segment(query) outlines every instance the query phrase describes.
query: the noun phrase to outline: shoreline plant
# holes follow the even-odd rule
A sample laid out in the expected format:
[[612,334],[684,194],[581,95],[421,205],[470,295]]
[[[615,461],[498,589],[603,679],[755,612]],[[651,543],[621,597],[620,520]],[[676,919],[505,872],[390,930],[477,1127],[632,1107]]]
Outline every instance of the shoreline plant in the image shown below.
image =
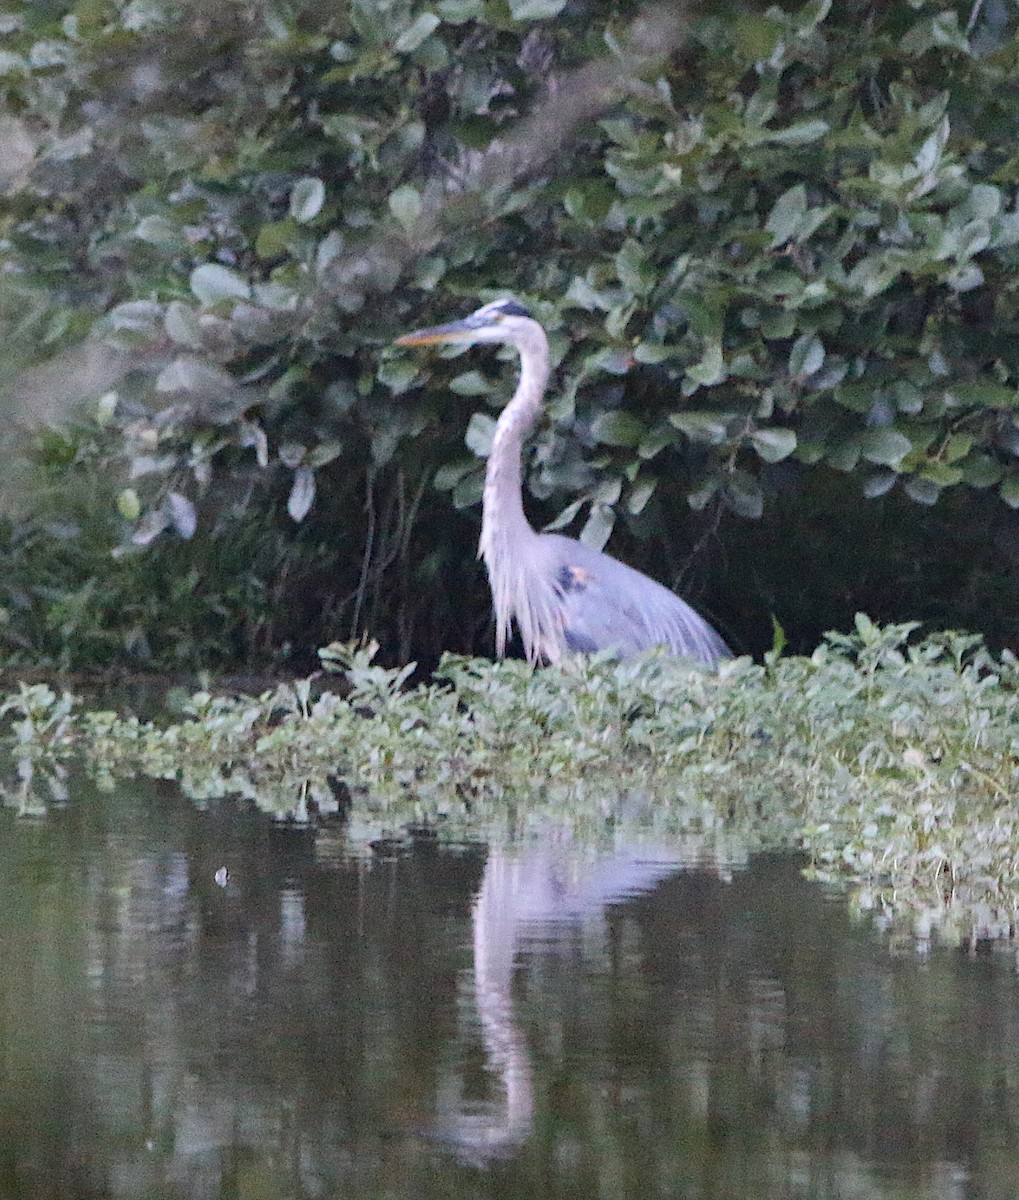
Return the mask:
[[1019,665],[1011,652],[992,657],[977,636],[946,632],[916,640],[916,624],[880,627],[861,614],[851,635],[830,634],[809,658],[769,653],[762,664],[741,657],[710,673],[659,654],[622,662],[605,655],[572,661],[563,668],[533,671],[523,663],[446,656],[434,680],[411,686],[413,664],[392,670],[373,662],[376,647],[332,645],[319,653],[343,686],[331,691],[321,675],[254,696],[193,694],[179,718],[149,721],[94,709],[43,684],[24,685],[0,702],[16,779],[4,787],[6,802],[37,813],[42,793],[61,802],[74,763],[107,787],[132,774],[174,780],[195,803],[245,800],[284,820],[320,820],[341,814],[362,845],[425,824],[447,837],[519,838],[555,824],[591,841],[630,831],[681,839],[697,854],[732,865],[765,848],[802,851],[811,878],[848,888],[850,903],[880,920],[954,938],[1013,936],[1019,897]]

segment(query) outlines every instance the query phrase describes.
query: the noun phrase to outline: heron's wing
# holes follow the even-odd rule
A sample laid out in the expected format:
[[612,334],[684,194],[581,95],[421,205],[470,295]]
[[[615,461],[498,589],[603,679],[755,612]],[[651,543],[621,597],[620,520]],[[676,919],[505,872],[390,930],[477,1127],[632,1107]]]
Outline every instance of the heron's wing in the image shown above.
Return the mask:
[[561,613],[563,638],[566,648],[585,654],[612,647],[625,657],[659,645],[708,665],[731,655],[727,645],[711,626],[678,596],[644,575],[610,557],[565,538],[557,538],[559,553],[553,556],[553,584]]

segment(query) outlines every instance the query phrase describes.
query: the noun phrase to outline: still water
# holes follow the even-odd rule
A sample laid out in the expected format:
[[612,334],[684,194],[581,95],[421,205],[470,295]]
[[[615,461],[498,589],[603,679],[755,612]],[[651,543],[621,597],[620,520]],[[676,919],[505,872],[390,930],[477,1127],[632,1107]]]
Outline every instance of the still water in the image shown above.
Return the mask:
[[581,847],[552,831],[520,846],[445,845],[424,836],[369,851],[351,846],[340,820],[315,828],[282,825],[232,802],[199,811],[168,786],[129,782],[108,795],[79,786],[68,803],[39,818],[0,811],[0,1198],[578,1197],[758,1198],[1013,1197],[1019,1194],[1019,985],[1014,954],[1002,948],[917,954],[850,920],[844,902],[803,881],[795,859],[764,855],[738,867],[696,864],[670,845]]

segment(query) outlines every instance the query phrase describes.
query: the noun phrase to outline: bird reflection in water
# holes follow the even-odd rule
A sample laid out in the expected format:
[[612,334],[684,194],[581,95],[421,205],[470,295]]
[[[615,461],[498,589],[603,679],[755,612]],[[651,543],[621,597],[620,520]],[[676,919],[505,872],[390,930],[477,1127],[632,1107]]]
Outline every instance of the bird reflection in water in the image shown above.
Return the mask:
[[534,1128],[535,1090],[530,1050],[515,1009],[514,982],[524,954],[558,956],[574,952],[579,942],[605,941],[605,908],[646,892],[687,864],[674,853],[644,847],[581,863],[565,849],[552,845],[513,852],[499,848],[490,851],[472,912],[472,967],[461,980],[460,998],[473,1029],[465,1032],[465,1040],[481,1035],[489,1097],[480,1101],[465,1096],[465,1070],[451,1071],[440,1088],[433,1138],[450,1146],[465,1161],[481,1167],[513,1153],[522,1146]]

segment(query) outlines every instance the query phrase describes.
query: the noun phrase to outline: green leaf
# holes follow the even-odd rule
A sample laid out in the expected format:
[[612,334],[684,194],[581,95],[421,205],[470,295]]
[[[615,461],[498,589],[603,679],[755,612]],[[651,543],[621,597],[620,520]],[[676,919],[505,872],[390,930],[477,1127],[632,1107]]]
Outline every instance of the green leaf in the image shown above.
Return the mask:
[[497,421],[485,413],[474,413],[469,422],[465,437],[465,444],[478,458],[487,458],[491,451]]
[[291,217],[301,223],[309,222],[321,212],[325,199],[325,186],[321,179],[314,177],[303,177],[297,181],[291,191],[289,209]]
[[565,6],[566,0],[509,0],[509,6],[511,14],[514,20],[521,21],[548,19],[558,16]]
[[846,472],[854,470],[859,461],[861,452],[859,440],[856,436],[850,436],[841,439],[826,450],[824,458],[833,469]]
[[799,229],[807,211],[806,192],[804,184],[798,184],[781,195],[774,204],[765,224],[765,229],[772,234],[771,248],[775,248],[792,239]]
[[946,47],[969,54],[970,48],[965,33],[959,23],[959,16],[955,11],[945,10],[920,21],[904,34],[900,43],[900,50],[909,55],[918,57],[934,47]]
[[638,296],[646,294],[656,282],[655,273],[647,268],[647,252],[641,244],[633,239],[627,239],[614,257],[614,261],[617,277],[622,285],[633,295]]
[[472,396],[487,395],[493,391],[493,386],[478,370],[471,370],[457,375],[449,383],[449,390],[457,395]]
[[617,475],[604,477],[596,487],[593,498],[595,502],[610,505],[617,503],[620,497],[622,488],[622,478]]
[[590,311],[600,310],[606,311],[612,306],[612,297],[611,293],[598,292],[586,278],[578,276],[574,276],[563,297],[563,303]]
[[948,118],[944,118],[926,139],[917,153],[914,160],[918,170],[926,175],[934,171],[940,164],[949,134]]
[[217,263],[205,263],[192,270],[190,284],[193,293],[204,305],[213,305],[220,301],[232,299],[250,299],[251,287],[239,274],[227,267]]
[[586,501],[585,497],[580,497],[563,508],[552,521],[544,526],[544,532],[553,532],[566,527],[571,523]]
[[422,202],[420,194],[413,186],[406,184],[395,189],[388,199],[388,206],[393,215],[404,229],[409,232],[415,225],[422,211]]
[[967,223],[959,234],[959,248],[956,256],[961,260],[969,259],[988,247],[991,240],[991,231],[989,221],[978,219]]
[[402,394],[410,387],[417,377],[418,373],[418,365],[416,361],[408,357],[384,359],[379,365],[376,372],[376,376],[379,381],[387,386],[394,395]]
[[304,462],[307,451],[306,446],[301,443],[292,441],[287,441],[280,444],[277,453],[282,464],[290,469],[294,469]]
[[[657,423],[641,441],[637,448],[639,457],[646,460],[656,457],[665,448],[676,444],[677,438],[670,428],[664,423]],[[1017,444],[1019,442],[1019,429],[1016,433]]]
[[315,269],[318,277],[325,273],[341,252],[345,243],[342,235],[337,230],[332,230],[319,242],[315,255]]
[[342,453],[344,446],[340,441],[331,440],[320,443],[313,448],[307,455],[305,461],[313,469],[317,469],[336,459]]
[[121,515],[129,521],[136,521],[141,511],[141,504],[137,491],[133,488],[126,488],[119,493],[117,499],[117,508]]
[[645,475],[632,484],[626,499],[626,507],[629,513],[635,516],[641,514],[657,488],[657,478]]
[[227,393],[234,382],[224,369],[197,355],[179,355],[164,367],[157,376],[154,384],[156,391],[165,393],[184,392],[208,396]]
[[975,382],[953,383],[945,391],[958,404],[965,406],[976,406],[990,408],[1016,409],[1019,405],[1019,392],[1013,387],[991,382]]
[[983,453],[974,453],[963,460],[958,464],[962,472],[963,480],[972,487],[983,488],[994,486],[1001,481],[1003,473],[1003,466],[991,456]]
[[286,253],[295,234],[296,228],[293,219],[289,218],[284,220],[269,222],[260,229],[255,242],[255,250],[259,257],[265,259],[275,258]]
[[939,498],[942,490],[940,485],[932,480],[917,476],[910,476],[904,480],[903,485],[905,491],[915,502],[928,506],[935,504]]
[[691,441],[717,445],[725,441],[727,436],[728,416],[711,412],[690,411],[669,414],[668,421],[686,435]]
[[186,497],[176,492],[172,492],[167,495],[165,503],[167,514],[173,527],[181,538],[188,540],[194,535],[197,525],[197,515],[193,503]]
[[903,380],[893,384],[891,390],[898,412],[909,415],[918,415],[923,411],[924,397],[922,390],[914,384]]
[[170,523],[169,518],[162,507],[149,510],[134,531],[131,537],[132,543],[139,546],[145,546],[149,545],[158,538]]
[[396,451],[402,436],[402,430],[386,425],[380,425],[372,431],[370,451],[373,463],[378,467],[384,466],[391,461]]
[[423,12],[414,21],[396,40],[394,44],[394,49],[397,53],[404,54],[411,53],[419,47],[434,31],[440,25],[440,18],[431,12]]
[[1014,509],[1019,508],[1019,473],[1008,475],[999,486],[999,493],[1002,499],[1009,507]]
[[179,301],[174,300],[168,305],[164,318],[164,325],[169,336],[177,343],[196,349],[204,346],[204,334],[198,313],[192,308]]
[[880,641],[881,631],[865,612],[856,612],[854,619],[854,623],[856,630],[864,645],[875,645]]
[[162,315],[162,310],[159,304],[150,300],[136,300],[124,302],[115,306],[107,315],[107,322],[112,329],[152,336],[155,332],[156,325]]
[[293,482],[287,504],[288,513],[295,522],[301,522],[307,514],[313,504],[315,495],[315,478],[314,471],[306,465],[300,465],[295,469]]
[[770,428],[758,430],[751,434],[751,441],[757,453],[762,460],[769,463],[776,463],[788,457],[796,449],[797,439],[795,432],[789,429]]
[[278,282],[255,283],[252,289],[253,300],[264,308],[281,312],[292,312],[296,307],[298,300],[298,295],[296,291]]
[[716,466],[701,474],[696,477],[692,487],[687,494],[687,502],[694,511],[702,511],[723,486],[726,478],[721,469]]
[[256,455],[256,463],[264,470],[269,464],[269,455],[268,440],[264,431],[258,423],[253,421],[242,421],[238,429],[238,444],[243,448],[254,448]]
[[482,500],[484,485],[484,472],[476,470],[465,474],[453,488],[452,499],[454,507],[458,510],[472,507]]
[[797,327],[797,313],[791,310],[779,309],[768,309],[760,315],[760,327],[762,335],[768,340],[785,340],[791,338]]
[[444,465],[436,470],[433,480],[433,487],[439,491],[451,491],[467,473],[475,470],[475,464],[471,462],[460,462]]
[[716,340],[709,340],[705,346],[702,359],[687,369],[684,387],[684,391],[690,384],[689,392],[701,386],[715,386],[727,378],[721,343]]
[[957,432],[950,435],[945,442],[940,455],[945,463],[954,463],[959,459],[964,458],[973,447],[975,436],[972,432]]
[[446,259],[440,255],[429,255],[419,260],[416,264],[415,273],[411,281],[413,287],[426,291],[433,291],[442,279],[448,267]]
[[339,40],[331,44],[329,50],[330,57],[336,62],[343,63],[355,61],[357,57],[357,50],[347,42]]
[[444,20],[452,24],[462,24],[469,20],[482,18],[484,14],[484,0],[442,0],[437,6]]
[[801,37],[813,32],[826,18],[832,6],[832,0],[811,0],[800,9],[792,14],[797,26],[797,30]]
[[811,119],[798,122],[779,130],[767,130],[767,140],[785,145],[802,145],[818,140],[826,134],[830,127],[827,121],[820,119]]
[[960,206],[964,214],[971,219],[980,219],[989,220],[997,216],[1004,208],[1004,195],[998,187],[987,183],[976,183]]
[[824,364],[825,356],[824,345],[816,333],[809,331],[798,337],[791,348],[788,363],[788,369],[791,376],[801,381],[818,372]]
[[746,472],[737,470],[729,478],[724,488],[723,493],[727,506],[737,515],[749,519],[758,519],[762,516],[764,497],[758,480]]
[[945,278],[948,285],[953,290],[959,293],[970,291],[981,286],[984,282],[985,277],[980,267],[974,263],[968,262],[955,267],[949,271]]
[[881,252],[870,254],[860,260],[850,271],[846,281],[849,288],[859,292],[867,299],[873,299],[890,285],[900,272],[900,264]]
[[745,58],[755,62],[770,58],[778,43],[782,28],[779,22],[767,16],[755,14],[745,14],[738,17],[733,25],[732,34],[736,50]]
[[896,468],[901,464],[903,458],[913,450],[913,444],[909,437],[892,427],[864,429],[858,437],[860,452],[865,459],[876,464]]
[[675,348],[654,342],[646,341],[641,341],[635,348],[633,356],[636,362],[652,365],[657,365],[666,360],[675,354]]
[[164,250],[178,251],[187,247],[186,237],[180,227],[163,216],[151,215],[143,218],[134,229],[134,237]]
[[117,392],[112,390],[105,393],[96,400],[95,411],[95,418],[97,425],[101,428],[105,428],[113,418],[116,412],[119,398]]
[[580,534],[580,541],[586,545],[598,550],[602,549],[608,540],[614,527],[615,519],[615,512],[610,506],[599,503],[593,503],[588,518]]
[[586,357],[583,364],[586,370],[592,374],[602,371],[618,376],[627,375],[633,366],[633,357],[629,352],[611,347],[605,347]]
[[881,497],[891,490],[899,478],[897,473],[889,469],[881,469],[868,476],[863,485],[863,493],[866,498],[871,499]]
[[599,443],[607,445],[632,448],[638,445],[646,432],[643,423],[631,414],[622,410],[614,410],[599,414],[591,424],[591,436]]
[[949,486],[953,486],[962,480],[963,473],[960,468],[936,459],[931,459],[924,462],[918,473],[918,477],[930,482],[937,484],[939,488]]

